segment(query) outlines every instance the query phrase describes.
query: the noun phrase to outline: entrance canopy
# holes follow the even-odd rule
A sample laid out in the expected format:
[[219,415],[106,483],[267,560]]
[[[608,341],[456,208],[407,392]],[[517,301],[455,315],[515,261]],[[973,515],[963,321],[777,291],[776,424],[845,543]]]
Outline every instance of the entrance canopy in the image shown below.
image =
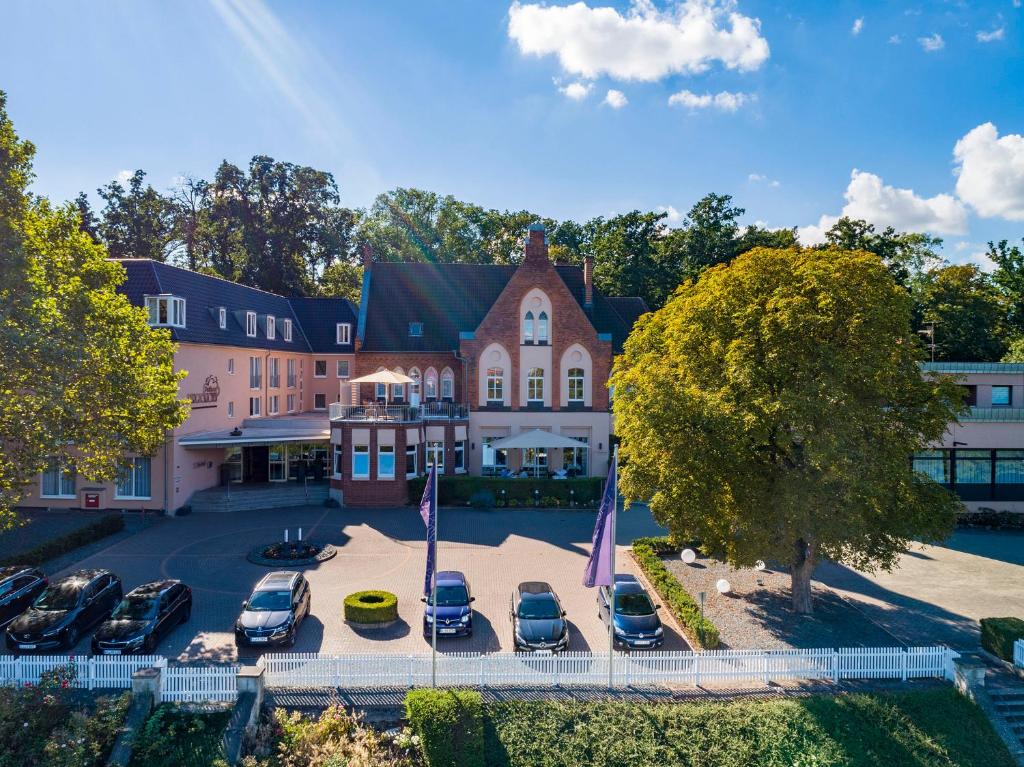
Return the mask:
[[328,441],[330,437],[330,425],[303,428],[296,425],[276,427],[245,427],[239,429],[203,432],[181,437],[178,442],[183,447],[193,449],[254,445],[265,445],[288,442],[309,442]]
[[517,434],[490,443],[490,447],[497,450],[518,449],[560,448],[564,449],[577,448],[589,448],[588,443],[540,429],[535,429],[530,431]]

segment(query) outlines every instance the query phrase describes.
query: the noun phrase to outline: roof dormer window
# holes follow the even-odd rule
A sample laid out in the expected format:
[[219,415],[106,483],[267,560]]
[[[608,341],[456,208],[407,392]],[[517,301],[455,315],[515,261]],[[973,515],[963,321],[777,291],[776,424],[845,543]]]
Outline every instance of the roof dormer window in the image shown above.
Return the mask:
[[423,337],[423,328],[424,326],[422,322],[409,322],[409,337]]
[[345,345],[351,342],[351,323],[336,323],[336,343],[339,345]]
[[182,328],[186,327],[185,299],[167,294],[163,294],[155,296],[146,296],[145,302],[148,313],[148,321],[151,326],[158,327],[177,327]]
[[291,319],[285,318],[283,321],[283,338],[285,342],[291,342],[292,338],[292,323]]
[[257,333],[257,314],[253,311],[246,311],[246,335],[249,337],[256,337]]
[[227,328],[227,311],[225,307],[220,307],[218,313],[218,320],[219,328],[223,330]]
[[269,314],[266,319],[266,336],[268,340],[274,340],[276,337],[276,318]]

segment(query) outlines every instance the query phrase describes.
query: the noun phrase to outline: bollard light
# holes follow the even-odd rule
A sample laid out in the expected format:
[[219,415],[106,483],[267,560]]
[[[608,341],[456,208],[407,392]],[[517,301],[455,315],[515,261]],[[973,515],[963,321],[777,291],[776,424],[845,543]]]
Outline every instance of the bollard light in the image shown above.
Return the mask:
[[730,593],[731,589],[731,585],[728,580],[724,579],[719,579],[716,583],[716,587],[719,592],[724,595]]
[[696,553],[691,549],[687,548],[682,551],[681,556],[682,561],[687,564],[693,564],[696,559]]

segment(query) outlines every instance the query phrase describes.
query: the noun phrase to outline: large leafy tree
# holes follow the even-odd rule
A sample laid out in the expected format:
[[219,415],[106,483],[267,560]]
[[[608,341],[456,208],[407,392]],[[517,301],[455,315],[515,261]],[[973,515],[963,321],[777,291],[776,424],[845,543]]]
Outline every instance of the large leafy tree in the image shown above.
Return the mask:
[[821,247],[852,251],[863,251],[875,254],[881,258],[897,282],[909,289],[912,282],[930,268],[938,267],[943,262],[937,251],[942,245],[942,239],[921,233],[898,232],[892,227],[887,227],[881,232],[876,232],[875,227],[864,220],[841,217],[825,234],[826,244]]
[[1024,337],[1024,252],[1019,245],[1009,245],[1008,240],[1002,240],[997,243],[988,242],[987,257],[995,263],[996,268],[992,274],[993,283],[999,293],[1003,305],[1007,329],[1013,336]]
[[946,265],[930,270],[915,282],[914,291],[923,323],[935,323],[936,360],[963,361],[986,361],[999,360],[1006,350],[1004,313],[999,294],[987,274],[974,264]]
[[0,527],[14,523],[13,508],[23,496],[27,485],[54,457],[93,481],[112,480],[126,450],[150,455],[163,443],[166,431],[184,422],[188,406],[178,399],[178,382],[183,374],[173,371],[173,346],[167,331],[150,329],[144,310],[133,306],[116,289],[126,279],[123,267],[108,260],[106,251],[81,230],[82,222],[74,203],[59,208],[29,194],[34,147],[19,139],[7,114],[4,94],[0,92],[0,260],[0,398],[4,403],[0,410]]
[[812,610],[810,580],[816,566],[823,558],[862,569],[891,567],[912,538],[938,538],[950,531],[959,503],[952,494],[911,470],[910,454],[939,437],[957,413],[962,396],[952,381],[923,379],[918,365],[922,351],[910,327],[911,300],[877,257],[859,251],[755,249],[681,287],[664,308],[640,320],[614,367],[616,427],[622,439],[622,490],[629,498],[649,498],[654,517],[678,537],[700,540],[704,549],[736,566],[751,566],[757,559],[783,561],[791,569],[793,610],[803,614]]
[[672,289],[678,282],[678,266],[669,253],[659,246],[659,242],[666,232],[665,213],[635,211],[606,219],[601,217],[588,221],[584,228],[587,234],[583,253],[593,256],[595,265],[594,284],[608,295],[640,296],[651,306],[657,307],[663,304]]
[[[105,203],[98,231],[112,258],[147,258],[160,261],[165,260],[173,235],[173,207],[171,201],[145,182],[145,172],[137,169],[128,180],[126,188],[116,180],[99,189],[98,193]],[[83,219],[83,227],[90,225]]]

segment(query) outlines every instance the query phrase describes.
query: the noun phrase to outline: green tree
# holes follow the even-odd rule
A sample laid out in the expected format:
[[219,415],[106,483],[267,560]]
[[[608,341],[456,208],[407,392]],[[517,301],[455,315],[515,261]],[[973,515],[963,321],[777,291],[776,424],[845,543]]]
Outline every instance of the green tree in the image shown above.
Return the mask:
[[0,410],[0,527],[14,523],[13,509],[24,496],[27,485],[54,459],[77,468],[78,473],[92,481],[111,481],[126,450],[149,455],[163,443],[166,430],[179,426],[187,415],[187,405],[178,399],[178,383],[183,374],[173,371],[174,346],[167,331],[150,329],[145,310],[133,306],[117,290],[126,272],[81,230],[82,222],[74,203],[59,208],[29,194],[34,146],[18,137],[7,114],[5,95],[0,91],[0,262],[0,396],[5,404]]
[[771,230],[757,225],[748,225],[738,237],[736,241],[736,256],[756,247],[779,249],[793,248],[799,246],[796,228]]
[[1009,344],[1006,352],[1001,360],[1002,362],[1017,363],[1024,362],[1024,337],[1019,336],[1012,339]]
[[1003,322],[1003,310],[999,296],[989,277],[975,264],[945,266],[930,270],[915,284],[915,297],[920,307],[922,322],[935,322],[936,359],[947,361],[993,361],[1001,358],[1006,349],[1005,330]]
[[358,306],[360,302],[362,286],[363,272],[362,266],[345,261],[338,261],[325,268],[317,284],[317,295],[328,297],[340,297],[348,299]]
[[74,202],[80,221],[80,230],[84,233],[88,235],[93,242],[100,242],[101,240],[99,229],[99,220],[92,209],[91,204],[86,193],[82,192],[75,198]]
[[992,275],[992,281],[1000,295],[1004,310],[1006,326],[1011,333],[1018,336],[1024,334],[1024,253],[1019,245],[1009,246],[1007,239],[997,243],[989,242],[986,255],[997,265]]
[[127,189],[115,180],[97,191],[105,203],[98,229],[102,240],[113,258],[147,258],[159,261],[165,260],[172,239],[173,225],[173,211],[171,201],[145,182],[145,172],[137,169],[129,179]]
[[667,231],[664,222],[667,214],[635,211],[606,219],[600,216],[585,223],[586,237],[584,252],[594,258],[594,284],[607,295],[641,296],[650,307],[660,307],[678,282],[678,266],[660,245],[660,241]]
[[959,502],[950,492],[910,470],[909,455],[941,436],[958,411],[962,396],[952,381],[923,379],[919,367],[921,352],[911,329],[911,297],[895,283],[879,258],[859,251],[755,249],[683,286],[663,309],[640,319],[614,366],[616,428],[621,437],[621,489],[628,498],[649,498],[654,517],[680,538],[701,540],[702,548],[736,566],[751,566],[757,559],[787,562],[791,570],[793,610],[811,612],[811,576],[820,560],[838,561],[860,569],[891,568],[912,538],[938,539],[950,531]]
[[912,282],[928,269],[944,263],[938,251],[942,244],[942,239],[925,234],[897,232],[893,227],[888,227],[880,233],[876,233],[874,226],[863,220],[841,217],[825,234],[826,244],[820,247],[851,251],[865,251],[879,256],[893,275],[897,282],[909,289]]

